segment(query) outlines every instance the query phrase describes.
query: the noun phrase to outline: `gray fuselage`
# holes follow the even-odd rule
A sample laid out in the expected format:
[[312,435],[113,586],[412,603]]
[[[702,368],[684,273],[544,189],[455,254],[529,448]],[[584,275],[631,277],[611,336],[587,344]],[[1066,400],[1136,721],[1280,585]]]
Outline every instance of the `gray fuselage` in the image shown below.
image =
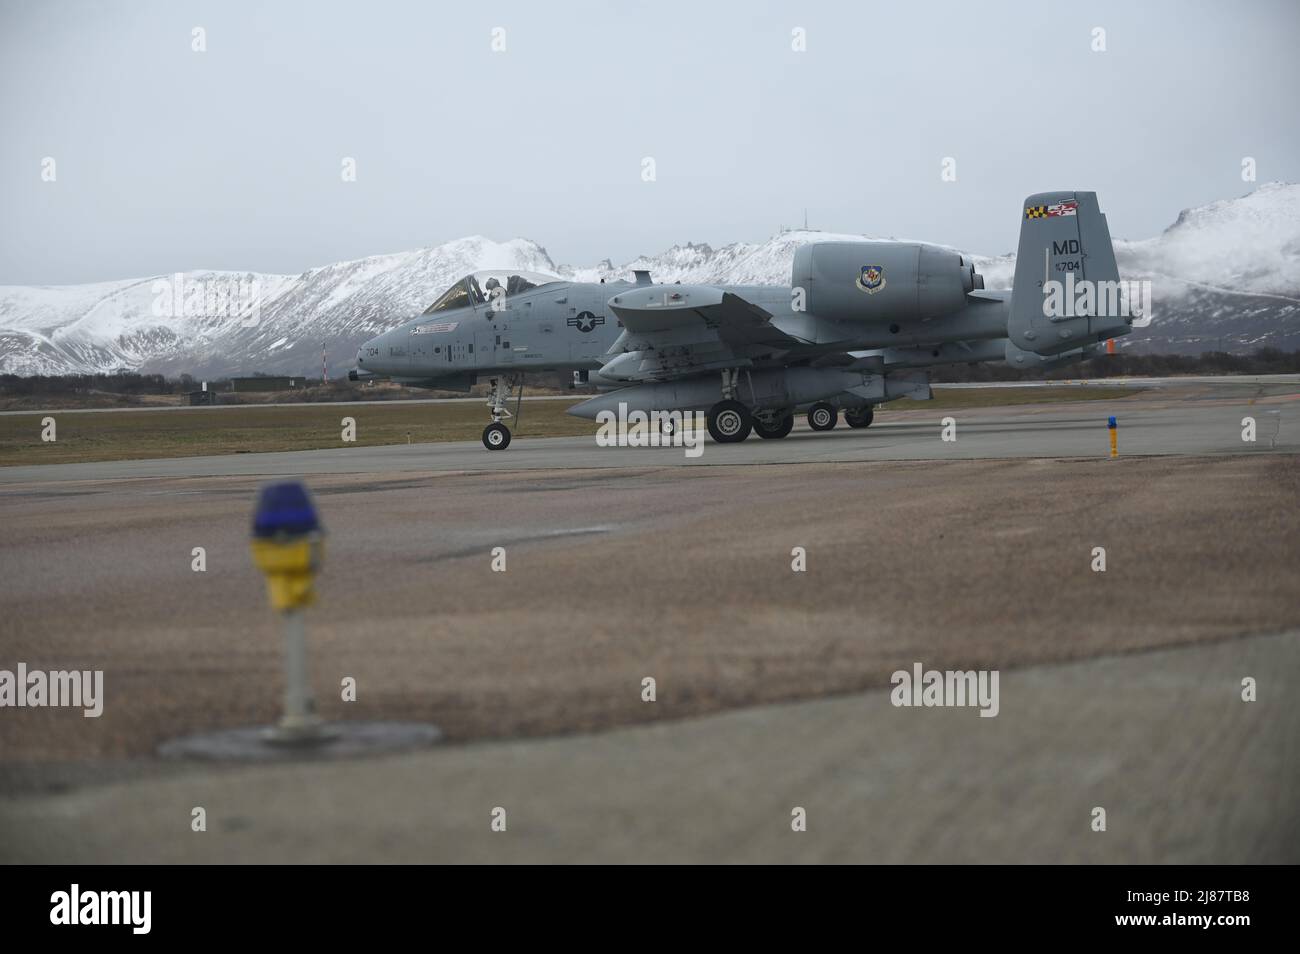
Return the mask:
[[[466,387],[484,374],[555,370],[598,371],[609,359],[608,353],[624,330],[608,304],[611,297],[635,286],[630,283],[580,283],[563,281],[541,285],[490,301],[443,309],[420,315],[364,343],[358,351],[358,370],[407,384],[430,387]],[[939,346],[950,342],[983,341],[1006,338],[1007,292],[989,292],[954,313],[904,322],[834,320],[795,310],[788,285],[725,286],[727,290],[772,313],[772,325],[800,341],[798,346],[755,361],[753,367],[790,365],[845,351],[887,349],[886,364],[911,367],[962,359],[940,354]]]

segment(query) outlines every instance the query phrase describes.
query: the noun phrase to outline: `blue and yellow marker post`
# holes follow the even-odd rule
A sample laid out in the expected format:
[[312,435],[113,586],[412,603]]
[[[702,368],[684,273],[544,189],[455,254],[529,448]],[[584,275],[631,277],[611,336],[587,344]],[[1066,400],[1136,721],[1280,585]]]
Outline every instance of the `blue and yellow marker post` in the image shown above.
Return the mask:
[[1110,457],[1113,459],[1118,457],[1117,426],[1117,420],[1115,416],[1109,416],[1107,425],[1109,434],[1110,448]]
[[268,595],[273,609],[282,614],[284,622],[285,671],[284,713],[272,736],[275,741],[310,742],[322,739],[321,724],[315,713],[307,672],[306,649],[302,613],[315,600],[314,581],[323,553],[323,533],[312,499],[301,482],[291,481],[264,486],[261,490],[253,523],[251,548],[254,561],[266,577]]

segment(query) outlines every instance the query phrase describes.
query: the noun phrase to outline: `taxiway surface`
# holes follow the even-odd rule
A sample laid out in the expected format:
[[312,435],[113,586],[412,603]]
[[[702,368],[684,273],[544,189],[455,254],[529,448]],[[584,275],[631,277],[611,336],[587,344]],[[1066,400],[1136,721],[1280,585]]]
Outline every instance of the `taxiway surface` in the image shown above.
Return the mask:
[[[34,480],[46,481],[215,476],[304,476],[338,474],[488,471],[803,463],[1068,457],[1097,458],[1108,454],[1107,417],[1117,416],[1121,454],[1130,456],[1253,453],[1263,451],[1300,452],[1300,386],[1260,383],[1228,378],[1228,383],[1187,383],[1107,401],[930,412],[925,410],[893,412],[867,429],[814,432],[801,422],[787,439],[769,442],[753,436],[742,444],[718,445],[706,440],[703,454],[691,459],[678,447],[600,447],[593,437],[515,439],[506,451],[488,453],[479,441],[377,446],[344,445],[328,450],[68,464],[0,467],[0,486]],[[1243,417],[1256,418],[1256,441],[1248,446],[1242,441]],[[941,440],[942,421],[950,416],[956,423],[956,441]]]
[[[1300,724],[1281,687],[1296,674],[1300,619],[1300,474],[1294,393],[1209,387],[1177,395],[1145,393],[1116,403],[957,412],[959,442],[945,446],[933,414],[872,428],[707,449],[695,467],[676,449],[596,449],[588,439],[521,440],[502,455],[451,444],[0,470],[0,666],[105,670],[105,714],[94,720],[72,710],[6,709],[0,719],[0,860],[1068,860],[1297,861],[1296,763]],[[157,761],[155,746],[181,733],[272,721],[280,700],[279,635],[248,553],[248,522],[259,483],[273,473],[308,477],[329,533],[318,604],[309,614],[313,680],[328,719],[436,721],[451,741],[438,751],[325,765],[221,767]],[[917,664],[1003,672],[1001,712],[902,709],[888,704],[889,674]],[[206,842],[188,829],[191,806],[206,804],[213,820]],[[1119,415],[1121,459],[1106,459],[1106,414]],[[491,834],[488,813],[499,804],[511,810],[510,834]],[[1105,835],[1090,831],[1089,811],[1101,804],[1113,819]],[[809,832],[790,832],[791,807],[809,808]],[[1243,415],[1260,421],[1255,444],[1240,440]],[[1259,679],[1259,702],[1241,701],[1244,677]],[[340,700],[342,678],[357,679],[357,701]],[[491,569],[496,546],[507,550],[506,573]],[[793,548],[804,548],[807,571],[792,570]],[[1097,546],[1107,549],[1107,571],[1092,569]],[[657,700],[643,701],[644,678],[656,679]],[[193,548],[202,546],[207,569],[193,571]]]

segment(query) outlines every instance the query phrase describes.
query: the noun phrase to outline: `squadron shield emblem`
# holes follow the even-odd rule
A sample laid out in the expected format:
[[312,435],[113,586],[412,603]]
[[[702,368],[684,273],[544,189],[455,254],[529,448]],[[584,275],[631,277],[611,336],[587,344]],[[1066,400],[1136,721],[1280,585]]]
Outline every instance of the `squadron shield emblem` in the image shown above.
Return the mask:
[[869,294],[873,294],[885,287],[886,282],[883,276],[883,267],[878,265],[863,265],[861,269],[859,279],[855,282],[858,288]]

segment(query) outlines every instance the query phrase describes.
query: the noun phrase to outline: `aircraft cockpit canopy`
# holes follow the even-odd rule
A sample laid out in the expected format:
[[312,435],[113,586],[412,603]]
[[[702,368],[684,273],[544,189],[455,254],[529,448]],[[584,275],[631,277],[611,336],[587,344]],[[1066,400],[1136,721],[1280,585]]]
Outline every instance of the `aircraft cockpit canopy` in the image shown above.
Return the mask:
[[558,276],[510,269],[483,269],[468,275],[454,283],[424,311],[426,315],[458,308],[483,306],[503,295],[507,297],[563,280]]

